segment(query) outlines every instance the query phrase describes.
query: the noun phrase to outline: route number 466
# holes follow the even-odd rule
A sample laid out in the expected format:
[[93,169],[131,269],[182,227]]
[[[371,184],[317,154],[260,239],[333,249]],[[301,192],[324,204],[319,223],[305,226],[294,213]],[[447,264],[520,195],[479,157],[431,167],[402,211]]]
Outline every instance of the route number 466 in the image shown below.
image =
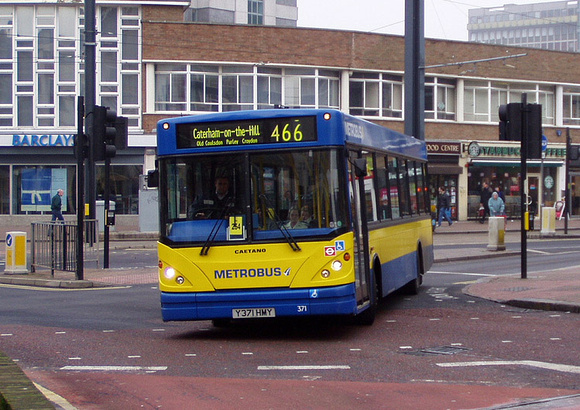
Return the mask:
[[272,132],[271,137],[277,142],[298,142],[302,141],[303,137],[302,131],[300,130],[301,124],[297,123],[293,128],[291,124],[286,123],[280,133],[280,125],[276,125],[276,126]]

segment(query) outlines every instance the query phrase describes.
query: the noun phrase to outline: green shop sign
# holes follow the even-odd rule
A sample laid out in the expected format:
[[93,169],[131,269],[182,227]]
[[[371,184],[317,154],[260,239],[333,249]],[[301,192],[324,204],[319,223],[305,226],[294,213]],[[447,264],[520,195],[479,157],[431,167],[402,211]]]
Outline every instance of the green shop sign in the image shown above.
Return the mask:
[[[482,156],[489,157],[520,157],[520,146],[483,146],[474,141],[469,144],[467,150],[470,157],[478,157]],[[566,157],[566,148],[547,148],[545,151],[545,157],[562,158]]]

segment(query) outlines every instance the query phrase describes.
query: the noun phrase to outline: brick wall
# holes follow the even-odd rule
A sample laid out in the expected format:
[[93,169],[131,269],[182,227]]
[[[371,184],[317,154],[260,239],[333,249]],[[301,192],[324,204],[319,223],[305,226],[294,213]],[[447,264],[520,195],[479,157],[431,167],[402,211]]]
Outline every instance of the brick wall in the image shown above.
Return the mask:
[[[169,60],[196,61],[287,64],[344,69],[366,69],[404,72],[404,38],[400,36],[333,30],[318,29],[205,24],[175,21],[164,15],[164,21],[156,21],[155,17],[165,9],[150,7],[144,15],[143,30],[143,60]],[[426,39],[426,66],[485,59],[518,54],[528,54],[524,57],[427,69],[425,75],[446,74],[453,76],[497,79],[519,79],[527,81],[547,81],[557,83],[580,83],[580,53],[568,53],[528,48]],[[426,139],[461,139],[498,140],[497,126],[450,123],[431,123],[426,121]],[[546,127],[545,132],[551,143],[565,142],[565,132],[558,138],[555,127]],[[152,130],[162,115],[144,115],[144,130]],[[404,124],[400,121],[383,121],[381,124],[402,132]],[[571,130],[573,142],[580,142],[580,130]]]

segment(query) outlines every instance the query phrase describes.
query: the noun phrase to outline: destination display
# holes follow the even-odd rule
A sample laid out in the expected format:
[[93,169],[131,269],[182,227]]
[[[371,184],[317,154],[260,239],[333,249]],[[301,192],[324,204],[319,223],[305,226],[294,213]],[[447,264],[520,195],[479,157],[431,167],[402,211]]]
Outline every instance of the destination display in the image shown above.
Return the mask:
[[235,121],[176,124],[177,140],[177,149],[221,147],[232,146],[245,146],[263,144],[292,143],[300,143],[310,141],[317,141],[316,116],[302,116],[298,117],[273,118]]

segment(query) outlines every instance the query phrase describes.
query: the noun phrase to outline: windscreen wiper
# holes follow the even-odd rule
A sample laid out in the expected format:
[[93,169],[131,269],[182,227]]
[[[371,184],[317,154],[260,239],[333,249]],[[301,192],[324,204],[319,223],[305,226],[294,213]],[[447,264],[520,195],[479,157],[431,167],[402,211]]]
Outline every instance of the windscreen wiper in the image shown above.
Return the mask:
[[214,224],[214,225],[200,252],[200,255],[203,256],[207,255],[209,250],[215,239],[221,227],[226,219],[225,218],[229,215],[229,211],[233,208],[234,204],[233,200],[229,200],[225,206],[221,209],[219,217]]
[[[275,211],[271,211],[275,219],[275,224],[283,235],[291,247],[293,251],[301,251],[301,249],[296,241],[280,219],[278,215]],[[258,195],[266,206],[267,214],[270,215],[270,209],[274,210],[265,194]]]

